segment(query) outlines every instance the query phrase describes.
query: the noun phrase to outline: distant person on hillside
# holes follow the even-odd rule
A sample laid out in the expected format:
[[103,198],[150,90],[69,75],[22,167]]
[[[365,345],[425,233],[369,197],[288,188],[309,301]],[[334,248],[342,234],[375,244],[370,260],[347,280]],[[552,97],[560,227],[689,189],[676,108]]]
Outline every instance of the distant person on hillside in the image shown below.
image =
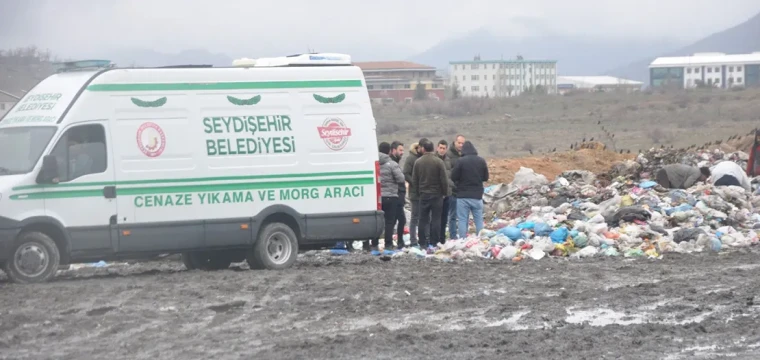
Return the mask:
[[710,178],[713,185],[718,186],[738,186],[743,188],[747,191],[751,191],[751,184],[749,179],[743,169],[739,165],[732,161],[721,161],[711,169],[711,176]]
[[693,186],[699,181],[704,182],[710,175],[710,169],[705,167],[699,168],[681,164],[672,164],[664,166],[655,173],[656,181],[659,185],[667,189],[673,188],[680,189],[687,189]]
[[392,161],[389,155],[391,151],[391,145],[386,142],[382,142],[379,146],[380,180],[381,184],[382,211],[384,211],[385,221],[384,243],[385,249],[389,250],[393,248],[393,235],[397,218],[396,213],[398,208],[397,204],[399,200],[398,195],[399,186],[405,184],[405,179],[400,167],[396,162]]
[[457,162],[451,173],[451,177],[457,189],[457,210],[459,238],[466,238],[467,236],[469,215],[472,214],[475,224],[477,234],[484,228],[483,210],[483,204],[484,182],[489,181],[489,173],[486,161],[482,157],[478,156],[478,152],[474,146],[469,140],[464,142],[462,152],[462,156]]

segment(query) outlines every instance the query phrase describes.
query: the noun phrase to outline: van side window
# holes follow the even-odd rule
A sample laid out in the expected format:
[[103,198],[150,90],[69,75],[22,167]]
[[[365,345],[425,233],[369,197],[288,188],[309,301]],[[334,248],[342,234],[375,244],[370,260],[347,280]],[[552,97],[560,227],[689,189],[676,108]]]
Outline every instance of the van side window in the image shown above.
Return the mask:
[[102,173],[106,171],[107,167],[107,155],[105,137],[105,132],[103,126],[98,124],[92,124],[73,127],[67,130],[52,150],[51,155],[55,156],[58,162],[59,182],[67,182],[85,175]]

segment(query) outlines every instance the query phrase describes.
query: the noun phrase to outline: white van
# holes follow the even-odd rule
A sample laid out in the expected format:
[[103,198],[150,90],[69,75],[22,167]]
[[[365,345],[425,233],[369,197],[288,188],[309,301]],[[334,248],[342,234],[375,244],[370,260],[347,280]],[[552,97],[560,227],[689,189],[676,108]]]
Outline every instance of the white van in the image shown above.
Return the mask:
[[185,265],[191,269],[221,269],[244,259],[256,269],[282,269],[293,265],[300,247],[360,239],[378,238],[383,229],[375,122],[361,69],[351,65],[351,57],[339,54],[310,54],[245,62],[236,67],[218,68],[199,66],[135,69],[114,68],[107,60],[64,63],[63,68],[37,85],[0,120],[0,260],[10,280],[21,283],[42,282],[53,277],[60,264],[132,258],[161,253],[182,253]]

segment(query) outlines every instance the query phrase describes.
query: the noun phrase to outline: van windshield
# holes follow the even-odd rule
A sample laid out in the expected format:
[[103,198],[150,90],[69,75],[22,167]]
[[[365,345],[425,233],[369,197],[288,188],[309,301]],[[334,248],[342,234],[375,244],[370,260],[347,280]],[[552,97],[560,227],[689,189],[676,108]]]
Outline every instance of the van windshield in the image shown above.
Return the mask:
[[36,127],[12,127],[0,128],[0,176],[12,175],[29,173],[34,167],[42,153],[55,133],[56,127]]

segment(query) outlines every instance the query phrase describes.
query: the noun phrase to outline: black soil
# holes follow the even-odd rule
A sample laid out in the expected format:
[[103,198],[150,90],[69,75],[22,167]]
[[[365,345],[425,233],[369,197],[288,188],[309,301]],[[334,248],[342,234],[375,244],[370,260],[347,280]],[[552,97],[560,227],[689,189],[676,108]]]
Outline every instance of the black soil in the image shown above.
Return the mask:
[[758,252],[745,250],[728,254],[666,255],[663,260],[608,258],[584,260],[547,259],[515,263],[488,261],[446,263],[406,258],[387,261],[365,255],[331,256],[321,254],[301,257],[293,269],[281,272],[234,269],[216,272],[184,271],[181,263],[168,261],[66,271],[50,284],[14,285],[0,279],[0,359],[235,359],[475,359],[486,358],[555,359],[760,359],[760,268]]

